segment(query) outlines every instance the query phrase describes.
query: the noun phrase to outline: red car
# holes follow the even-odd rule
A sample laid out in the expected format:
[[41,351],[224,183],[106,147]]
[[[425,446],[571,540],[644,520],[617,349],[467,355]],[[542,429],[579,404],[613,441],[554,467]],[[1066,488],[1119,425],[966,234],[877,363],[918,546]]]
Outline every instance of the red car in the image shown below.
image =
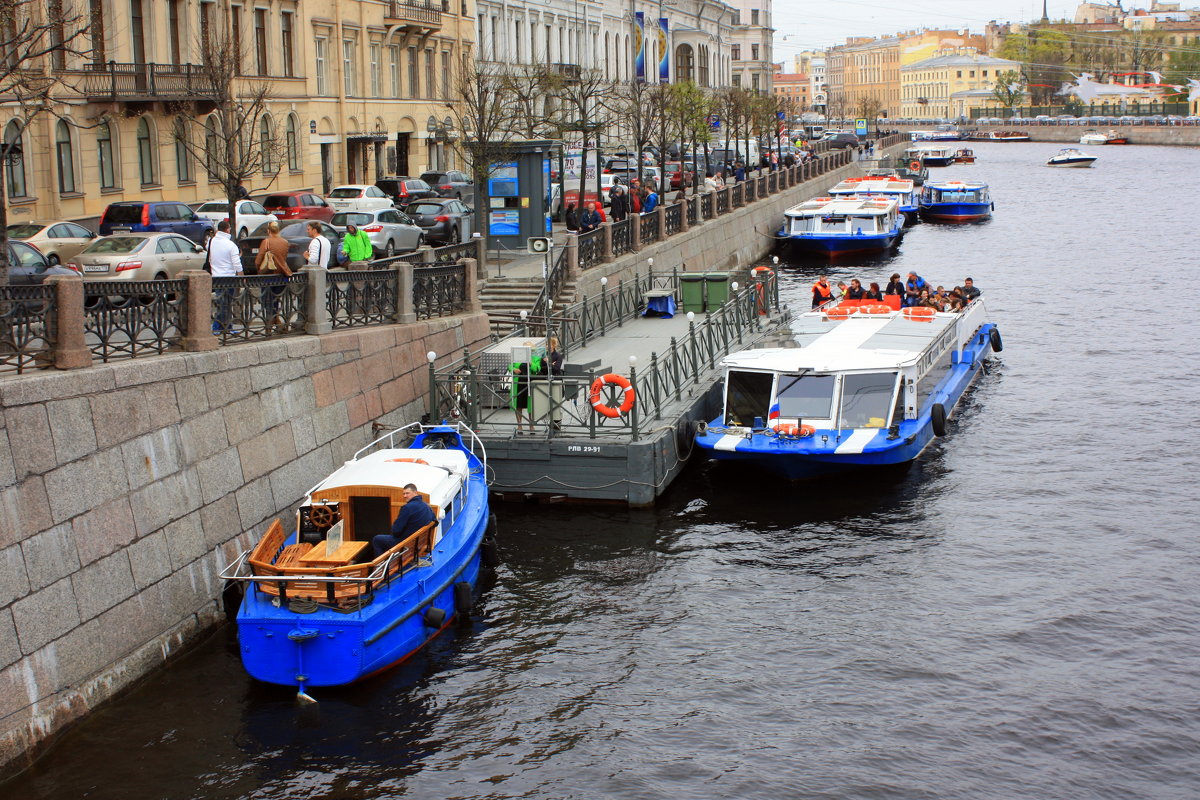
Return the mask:
[[280,221],[293,218],[318,219],[325,222],[330,222],[337,211],[320,196],[308,191],[290,191],[272,194],[263,198],[261,204],[267,212],[275,214]]

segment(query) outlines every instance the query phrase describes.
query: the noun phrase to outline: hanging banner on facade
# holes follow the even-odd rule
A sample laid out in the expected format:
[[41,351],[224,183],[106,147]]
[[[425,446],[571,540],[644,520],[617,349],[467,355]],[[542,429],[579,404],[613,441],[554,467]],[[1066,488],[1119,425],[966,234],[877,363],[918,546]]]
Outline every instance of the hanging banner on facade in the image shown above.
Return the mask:
[[662,85],[670,82],[669,71],[668,23],[668,18],[659,18],[658,43],[659,62],[658,66],[659,76],[659,81]]
[[646,78],[646,52],[645,29],[645,17],[644,12],[635,12],[635,39],[634,43],[635,73],[636,79],[640,82],[645,82]]

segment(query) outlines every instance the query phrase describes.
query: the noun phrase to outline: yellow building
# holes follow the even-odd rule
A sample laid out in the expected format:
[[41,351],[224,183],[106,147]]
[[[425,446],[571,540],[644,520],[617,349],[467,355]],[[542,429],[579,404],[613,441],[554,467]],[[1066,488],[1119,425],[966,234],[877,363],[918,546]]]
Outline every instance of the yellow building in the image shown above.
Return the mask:
[[[261,122],[261,133],[279,144],[277,164],[245,185],[252,193],[307,188],[323,193],[338,183],[370,182],[386,174],[418,174],[426,168],[448,168],[454,159],[453,77],[465,57],[471,57],[474,34],[473,0],[342,0],[324,5],[297,0],[268,0],[250,5],[179,0],[88,0],[83,11],[94,22],[81,46],[91,50],[87,58],[66,57],[56,114],[41,114],[19,138],[24,157],[5,168],[9,222],[38,218],[92,220],[110,203],[127,199],[196,201],[223,195],[218,176],[206,171],[205,159],[176,142],[175,132],[195,130],[178,118],[210,114],[190,88],[201,54],[200,38],[220,24],[230,31],[242,54],[240,93],[269,86],[268,113]],[[10,141],[19,135],[15,109],[0,98],[0,129]]]
[[1000,72],[1020,70],[1020,63],[983,55],[973,51],[940,54],[901,68],[903,102],[900,115],[910,119],[953,119],[970,116],[971,108],[998,105],[990,93]]

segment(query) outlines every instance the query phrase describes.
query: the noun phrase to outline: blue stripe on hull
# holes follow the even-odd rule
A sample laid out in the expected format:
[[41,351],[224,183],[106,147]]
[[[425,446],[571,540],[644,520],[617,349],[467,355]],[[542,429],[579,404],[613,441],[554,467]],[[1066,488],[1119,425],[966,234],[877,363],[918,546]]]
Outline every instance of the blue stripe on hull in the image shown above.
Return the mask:
[[899,232],[876,236],[857,236],[810,238],[806,237],[789,237],[786,241],[793,247],[798,250],[829,255],[844,255],[853,253],[880,252],[892,247],[900,237]]
[[992,204],[988,203],[943,203],[924,205],[920,207],[921,216],[928,219],[950,221],[969,221],[988,218],[992,213]]

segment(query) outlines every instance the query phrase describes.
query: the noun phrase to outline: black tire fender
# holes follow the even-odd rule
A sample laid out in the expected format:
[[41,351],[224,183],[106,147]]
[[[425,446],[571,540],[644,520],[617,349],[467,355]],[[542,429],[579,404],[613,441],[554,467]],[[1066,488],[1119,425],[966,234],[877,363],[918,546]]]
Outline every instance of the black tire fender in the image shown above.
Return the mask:
[[935,403],[931,409],[931,421],[933,432],[935,436],[942,437],[946,435],[946,423],[947,419],[944,405],[940,403]]
[[989,334],[990,345],[993,352],[1001,352],[1003,349],[1002,339],[997,327],[993,327]]
[[435,606],[430,606],[424,611],[423,620],[425,626],[433,628],[440,628],[445,624],[447,613],[442,609]]
[[499,552],[497,543],[495,539],[490,537],[485,537],[481,545],[481,559],[483,564],[490,568],[498,567],[502,562]]
[[456,613],[461,616],[467,616],[473,608],[474,601],[473,594],[473,589],[470,583],[461,581],[454,584],[454,601]]

